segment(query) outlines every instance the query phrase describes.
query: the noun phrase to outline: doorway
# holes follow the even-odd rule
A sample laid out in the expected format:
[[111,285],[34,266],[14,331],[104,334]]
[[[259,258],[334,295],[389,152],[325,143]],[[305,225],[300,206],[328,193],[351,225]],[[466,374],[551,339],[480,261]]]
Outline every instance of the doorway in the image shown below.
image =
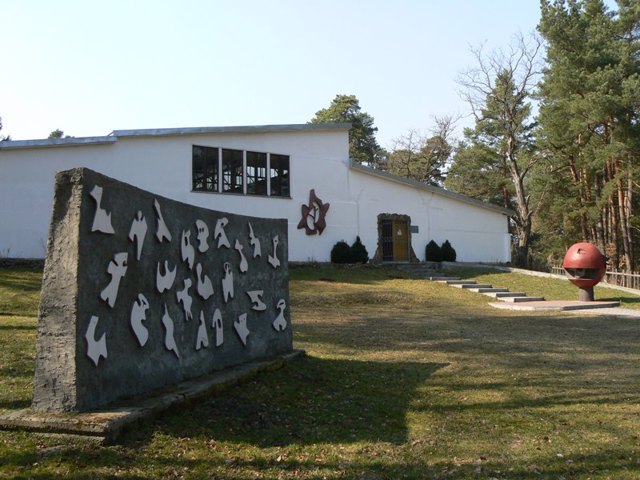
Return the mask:
[[378,219],[379,241],[379,252],[381,260],[387,262],[409,262],[411,258],[410,219],[407,215],[380,215]]

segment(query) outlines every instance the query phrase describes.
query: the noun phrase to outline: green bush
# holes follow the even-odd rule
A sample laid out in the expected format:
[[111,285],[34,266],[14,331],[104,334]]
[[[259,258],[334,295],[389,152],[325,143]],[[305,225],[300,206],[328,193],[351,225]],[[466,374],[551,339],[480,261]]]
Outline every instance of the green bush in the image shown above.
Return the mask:
[[440,246],[432,239],[426,246],[425,251],[425,260],[433,262],[440,262],[443,260],[442,255],[442,250]]
[[368,253],[366,247],[362,244],[359,236],[357,236],[356,241],[352,244],[350,248],[351,260],[354,263],[362,263],[364,264],[368,262],[369,258]]
[[352,263],[351,258],[351,249],[346,242],[341,240],[336,243],[333,247],[331,251],[331,262],[337,264]]
[[455,250],[447,239],[441,246],[442,260],[444,261],[453,262],[457,261],[456,260],[457,255]]

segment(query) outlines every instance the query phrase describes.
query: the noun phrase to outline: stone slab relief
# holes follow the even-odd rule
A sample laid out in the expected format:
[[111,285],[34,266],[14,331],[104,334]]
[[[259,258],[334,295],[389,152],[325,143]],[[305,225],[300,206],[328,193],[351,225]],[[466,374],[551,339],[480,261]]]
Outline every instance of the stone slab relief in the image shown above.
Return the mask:
[[107,359],[106,335],[104,332],[98,341],[95,338],[96,327],[100,319],[96,316],[92,316],[89,323],[85,336],[87,343],[87,356],[92,360],[97,368],[101,357]]
[[106,302],[110,307],[114,307],[117,297],[120,282],[126,273],[128,267],[127,266],[128,252],[121,252],[115,254],[112,260],[108,263],[107,271],[111,278],[109,284],[104,288],[100,294],[100,298]]
[[149,334],[147,329],[142,322],[146,319],[146,312],[149,308],[149,302],[143,294],[139,294],[137,299],[134,303],[131,312],[130,321],[132,329],[141,348],[144,347],[148,339]]
[[91,190],[90,195],[96,202],[96,209],[94,214],[91,232],[100,232],[108,234],[115,234],[111,221],[111,214],[101,207],[103,190],[101,186],[97,185]]
[[277,269],[280,265],[280,261],[278,257],[278,252],[279,236],[276,235],[276,236],[272,238],[272,246],[273,244],[272,252],[273,253],[268,256],[268,263],[275,269]]
[[[43,280],[43,299],[51,297],[52,307],[41,311],[57,313],[49,318],[41,318],[42,325],[51,324],[51,337],[66,322],[75,322],[78,328],[68,328],[64,346],[70,351],[54,351],[54,346],[47,344],[47,328],[39,328],[37,350],[44,353],[37,356],[33,408],[58,411],[89,410],[113,401],[259,358],[266,358],[288,352],[293,349],[288,304],[287,220],[243,216],[200,208],[167,199],[85,169],[74,169],[57,175],[56,195],[79,200],[72,207],[86,213],[61,215],[60,222],[68,222],[72,216],[79,224],[79,239],[70,232],[64,242],[77,241],[77,265],[76,291],[63,295],[62,301],[77,302],[68,309],[59,308],[61,294],[46,295],[45,290],[54,286]],[[56,268],[64,268],[70,258],[46,259],[45,277],[55,284]],[[65,379],[54,364],[58,355],[67,355],[75,362],[71,374],[67,368]],[[75,249],[52,249],[59,256]],[[76,388],[76,399],[63,390],[68,383],[69,392]],[[269,245],[267,254],[262,256],[262,245]],[[67,318],[70,311],[76,312],[75,318]],[[79,195],[69,195],[68,190],[78,191]]]
[[141,257],[143,247],[148,227],[145,219],[142,215],[142,211],[138,211],[136,217],[133,221],[129,233],[129,240],[136,243],[136,259],[139,261]]
[[287,322],[284,315],[284,312],[286,308],[286,303],[284,299],[280,299],[277,304],[276,307],[278,314],[276,318],[273,322],[272,325],[275,330],[280,332],[285,330],[287,326]]

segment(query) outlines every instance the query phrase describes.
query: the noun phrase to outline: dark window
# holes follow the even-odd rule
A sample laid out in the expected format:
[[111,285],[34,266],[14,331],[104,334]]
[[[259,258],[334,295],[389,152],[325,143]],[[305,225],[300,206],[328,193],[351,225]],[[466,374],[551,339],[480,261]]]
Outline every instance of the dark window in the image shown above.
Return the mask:
[[218,148],[198,146],[192,146],[192,186],[193,190],[218,192]]
[[222,149],[222,192],[235,193],[243,194],[243,151],[238,150]]
[[262,195],[267,195],[267,178],[266,174],[267,168],[267,153],[247,152],[246,157],[246,172],[247,194]]
[[271,196],[279,196],[286,197],[290,196],[289,175],[289,156],[284,155],[270,154],[270,180]]

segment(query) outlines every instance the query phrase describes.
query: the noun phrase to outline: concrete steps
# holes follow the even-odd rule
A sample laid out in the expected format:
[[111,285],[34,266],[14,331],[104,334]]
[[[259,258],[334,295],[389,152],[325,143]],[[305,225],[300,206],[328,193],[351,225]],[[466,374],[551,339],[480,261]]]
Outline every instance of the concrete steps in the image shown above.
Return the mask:
[[[592,312],[612,310],[619,306],[619,302],[615,301],[606,302],[556,301],[546,301],[542,296],[528,296],[523,292],[512,292],[505,288],[497,288],[490,285],[483,285],[479,284],[474,280],[463,280],[458,277],[436,276],[427,277],[429,280],[445,284],[446,285],[482,294],[488,297],[498,300],[498,302],[488,304],[495,308],[514,310],[533,311],[543,312],[548,311],[583,311]],[[634,315],[640,317],[635,311]]]
[[498,299],[509,297],[526,297],[526,294],[522,292],[511,292],[507,290],[508,291],[502,292],[480,292],[487,296]]
[[544,297],[539,297],[541,296],[536,297],[522,296],[520,297],[503,297],[498,299],[498,300],[509,303],[535,302],[544,301]]

